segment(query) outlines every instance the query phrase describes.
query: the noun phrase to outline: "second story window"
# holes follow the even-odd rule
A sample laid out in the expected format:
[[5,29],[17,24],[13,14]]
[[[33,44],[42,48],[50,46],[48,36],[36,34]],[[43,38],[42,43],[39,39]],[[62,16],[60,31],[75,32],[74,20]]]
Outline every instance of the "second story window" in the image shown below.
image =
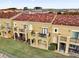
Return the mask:
[[10,25],[11,24],[7,23],[6,24],[7,29],[10,29]]
[[24,25],[24,29],[27,29],[29,27],[26,25]]
[[16,27],[17,23],[15,21],[14,23],[14,27]]
[[47,34],[48,32],[48,28],[42,28],[42,32],[43,34]]
[[71,38],[75,39],[79,39],[79,32],[72,32]]

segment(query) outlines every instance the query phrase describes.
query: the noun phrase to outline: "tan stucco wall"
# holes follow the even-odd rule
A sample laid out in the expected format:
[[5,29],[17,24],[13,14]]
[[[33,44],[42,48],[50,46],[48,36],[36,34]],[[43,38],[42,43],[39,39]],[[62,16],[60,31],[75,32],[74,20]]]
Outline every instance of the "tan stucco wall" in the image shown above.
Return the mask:
[[[37,33],[43,32],[42,31],[42,29],[43,27],[48,28],[48,32],[51,34],[52,33],[51,30],[52,32],[52,27],[50,23],[46,23],[38,22],[24,21],[15,21],[14,19],[14,24],[16,24],[16,27],[19,28],[23,28],[24,25],[30,25],[31,24],[33,28],[32,29]],[[41,38],[41,40],[45,41],[47,44],[47,46],[49,42],[50,44],[49,40],[50,42],[51,36],[50,34],[50,37],[46,38]],[[33,39],[34,37],[33,35],[32,37],[30,33],[32,32],[28,32],[28,37],[29,39]],[[36,33],[35,39],[38,40],[40,39],[39,35],[38,37]],[[48,48],[48,46],[46,47]]]
[[59,33],[58,31],[58,33],[64,36],[71,36],[73,30],[78,31],[79,31],[79,27],[74,26],[70,26],[58,25],[52,25],[52,31],[54,28],[58,28]]
[[[6,28],[5,27],[6,27],[6,23],[9,23],[11,27],[12,28],[12,24],[12,20],[10,19],[8,19],[0,18],[0,22],[1,26],[3,26],[5,28],[2,28],[0,29],[1,33],[1,37],[5,37],[3,36],[3,32],[8,32]],[[6,33],[6,35],[4,35],[8,38],[11,38],[13,34],[12,35],[12,29],[10,31],[11,31],[11,33]]]

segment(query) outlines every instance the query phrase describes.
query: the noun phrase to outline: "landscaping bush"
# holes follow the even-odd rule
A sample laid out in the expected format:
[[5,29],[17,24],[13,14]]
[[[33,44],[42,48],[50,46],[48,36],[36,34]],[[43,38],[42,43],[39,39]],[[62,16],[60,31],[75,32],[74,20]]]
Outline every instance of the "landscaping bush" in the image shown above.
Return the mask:
[[57,48],[57,44],[53,43],[50,44],[48,49],[51,50],[56,50]]

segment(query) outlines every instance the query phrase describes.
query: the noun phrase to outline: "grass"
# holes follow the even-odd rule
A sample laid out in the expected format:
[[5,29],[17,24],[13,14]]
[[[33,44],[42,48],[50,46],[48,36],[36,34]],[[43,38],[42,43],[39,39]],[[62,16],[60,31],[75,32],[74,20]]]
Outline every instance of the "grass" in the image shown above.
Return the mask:
[[25,44],[25,43],[18,41],[16,41],[12,39],[2,39],[4,38],[0,39],[0,53],[2,53],[6,54],[10,57],[24,58],[53,58],[62,57],[60,58],[65,57],[63,58],[67,57],[69,56],[64,56],[59,54],[52,51],[39,49],[38,48],[34,48]]

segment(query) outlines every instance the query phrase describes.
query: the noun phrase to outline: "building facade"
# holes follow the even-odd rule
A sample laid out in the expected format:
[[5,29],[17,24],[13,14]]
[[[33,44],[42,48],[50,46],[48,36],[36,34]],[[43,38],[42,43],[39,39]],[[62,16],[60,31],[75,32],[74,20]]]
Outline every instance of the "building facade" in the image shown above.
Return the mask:
[[13,25],[14,29],[14,32],[13,30],[14,34],[14,38],[17,39],[27,42],[27,44],[31,45],[31,46],[44,49],[48,50],[48,45],[50,44],[51,36],[52,27],[50,22],[53,20],[55,15],[50,13],[43,13],[45,14],[40,13],[37,13],[33,14],[23,14],[14,19],[14,27]]
[[40,48],[48,50],[51,43],[55,43],[57,46],[56,45],[57,51],[57,52],[67,55],[78,55],[79,57],[79,15],[67,15],[66,13],[66,15],[51,13],[29,13],[25,12],[21,11],[23,12],[17,12],[10,11],[6,12],[0,12],[0,36],[6,38],[14,38],[14,40],[19,40],[24,42],[33,47]]
[[[58,15],[53,23],[52,27],[54,31],[53,31],[53,36],[55,36],[53,37],[54,38],[53,41],[54,41],[54,39],[57,39],[55,40],[55,43],[57,43],[58,47],[57,50],[59,52],[66,55],[71,55],[71,56],[79,56],[79,40],[78,40],[79,39],[79,15]],[[55,38],[54,37],[55,37]]]

